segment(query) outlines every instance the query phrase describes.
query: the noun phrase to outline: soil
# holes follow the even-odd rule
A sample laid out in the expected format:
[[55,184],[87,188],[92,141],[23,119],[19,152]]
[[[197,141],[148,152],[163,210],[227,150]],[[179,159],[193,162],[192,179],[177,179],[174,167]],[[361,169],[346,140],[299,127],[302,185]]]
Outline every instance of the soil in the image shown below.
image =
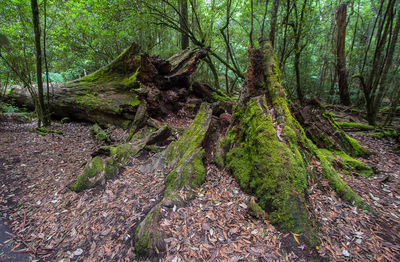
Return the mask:
[[[23,123],[8,119],[0,119],[0,217],[12,231],[8,244],[20,252],[26,252],[25,257],[15,261],[29,261],[28,255],[34,260],[51,261],[135,261],[132,239],[132,229],[159,200],[164,189],[163,183],[166,175],[160,172],[144,175],[138,170],[147,159],[152,157],[152,152],[137,158],[132,157],[118,176],[92,189],[79,193],[70,192],[67,187],[82,171],[82,165],[101,144],[91,136],[89,123],[53,123],[51,129],[61,131],[63,135],[50,133],[43,136],[33,131],[36,122]],[[246,204],[250,197],[240,189],[236,181],[225,170],[219,170],[213,165],[208,165],[206,182],[197,191],[196,197],[183,208],[164,209],[160,226],[166,234],[167,254],[161,261],[321,261],[325,260],[342,261],[349,259],[356,261],[400,261],[400,156],[392,152],[397,145],[392,141],[376,139],[367,134],[350,134],[374,154],[365,159],[358,159],[374,167],[377,174],[370,179],[355,175],[341,175],[345,180],[369,204],[375,208],[380,215],[376,217],[363,210],[358,209],[341,200],[330,188],[327,181],[321,177],[310,182],[309,205],[314,211],[322,242],[316,249],[311,249],[300,242],[298,235],[281,233],[269,223],[267,214],[264,218],[253,218],[247,213]],[[110,129],[112,140],[117,143],[127,135],[123,129]],[[168,122],[182,128],[186,127],[190,120],[169,118]],[[0,242],[0,261],[6,261],[11,253],[4,251]],[[320,171],[319,163],[314,161],[313,169]]]

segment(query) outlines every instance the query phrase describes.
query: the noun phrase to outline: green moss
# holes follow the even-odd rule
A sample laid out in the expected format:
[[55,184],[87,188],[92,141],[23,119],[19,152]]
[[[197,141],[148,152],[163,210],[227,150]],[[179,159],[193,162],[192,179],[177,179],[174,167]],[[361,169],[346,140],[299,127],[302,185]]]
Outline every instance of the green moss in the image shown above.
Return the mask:
[[265,212],[264,211],[257,203],[253,201],[249,201],[247,204],[247,210],[250,215],[257,218],[261,218],[263,217]]
[[375,129],[375,127],[370,125],[356,122],[338,122],[338,124],[340,127],[344,127],[353,128],[361,130],[371,130]]
[[235,97],[231,97],[221,91],[217,91],[219,92],[213,92],[212,94],[214,101],[235,101],[238,99]]
[[125,78],[122,80],[122,84],[127,88],[130,89],[134,89],[140,86],[137,80],[137,77],[140,71],[140,67],[138,67],[135,73],[134,73],[130,76]]
[[94,72],[79,79],[80,82],[83,83],[100,83],[111,82],[115,80],[118,76],[114,75],[104,68],[102,68]]
[[121,124],[121,126],[122,128],[126,130],[128,130],[131,123],[131,121],[129,120],[125,121]]
[[136,107],[136,106],[140,105],[141,102],[136,94],[135,94],[133,98],[129,101],[126,103],[128,104],[132,106],[132,107]]
[[61,119],[60,122],[62,124],[71,122],[71,121],[69,117],[65,117]]
[[320,141],[324,141],[324,146],[326,149],[333,150],[343,150],[348,154],[352,156],[365,156],[369,154],[368,150],[367,150],[360,145],[356,140],[350,137],[344,132],[331,114],[326,112],[323,108],[322,111],[322,116],[326,118],[329,122],[336,130],[338,135],[341,140],[343,149],[338,147],[335,142],[321,134],[321,137],[319,137]]
[[77,96],[76,99],[77,104],[81,105],[87,108],[94,109],[98,108],[100,104],[101,105],[104,104],[104,100],[101,99],[96,95],[89,93],[86,94],[82,96]]
[[167,149],[165,153],[166,163],[166,169],[172,168],[181,160],[194,153],[199,149],[207,131],[211,121],[212,113],[212,109],[210,105],[206,103],[203,103],[200,108],[195,118],[191,124],[186,130],[183,134],[178,141],[172,142]]
[[103,170],[103,166],[102,159],[98,156],[94,158],[93,158],[90,163],[88,167],[85,168],[83,173],[79,176],[78,177],[75,183],[71,186],[71,190],[76,191],[74,192],[79,192],[90,187],[97,185],[100,181],[100,177],[95,177],[99,175],[100,175]]
[[371,167],[370,167],[366,165],[362,162],[355,159],[351,157],[342,151],[337,151],[332,152],[326,149],[319,149],[321,153],[323,153],[328,161],[331,163],[337,163],[339,167],[343,170],[344,173],[354,172],[359,174],[363,176],[369,177],[373,175],[374,173]]
[[161,249],[165,244],[163,239],[162,234],[159,230],[159,223],[161,216],[160,208],[161,210],[161,204],[159,203],[151,209],[149,213],[146,216],[144,220],[140,223],[136,229],[135,234],[134,243],[135,249],[135,253],[140,257],[148,257],[156,254],[156,248]]
[[354,139],[350,137],[346,134],[344,134],[344,141],[348,141],[347,147],[347,151],[350,152],[350,155],[355,156],[364,156],[369,154],[368,150],[367,150],[360,145],[357,140]]
[[363,209],[368,208],[368,207],[361,199],[340,177],[335,170],[331,164],[324,151],[322,151],[314,146],[310,146],[313,147],[313,151],[316,155],[320,161],[323,172],[322,173],[325,178],[329,181],[330,185],[339,195],[339,196],[353,205]]
[[102,129],[98,124],[94,124],[91,128],[90,130],[95,136],[95,137],[98,141],[105,142],[110,142],[109,134]]
[[[281,230],[304,234],[308,242],[314,244],[318,242],[309,219],[305,203],[304,194],[307,187],[307,175],[306,166],[297,145],[297,137],[296,126],[292,125],[290,113],[286,112],[284,107],[281,117],[287,119],[283,134],[288,143],[279,141],[272,119],[270,114],[265,114],[262,108],[269,109],[264,98],[249,100],[244,113],[234,112],[235,117],[243,116],[238,122],[239,130],[234,126],[228,132],[226,138],[231,147],[226,156],[226,167],[231,171],[241,186],[247,193],[254,194],[259,199],[259,203],[262,208],[269,212],[269,217]],[[235,110],[243,110],[238,106]],[[279,97],[274,102],[279,103]]]

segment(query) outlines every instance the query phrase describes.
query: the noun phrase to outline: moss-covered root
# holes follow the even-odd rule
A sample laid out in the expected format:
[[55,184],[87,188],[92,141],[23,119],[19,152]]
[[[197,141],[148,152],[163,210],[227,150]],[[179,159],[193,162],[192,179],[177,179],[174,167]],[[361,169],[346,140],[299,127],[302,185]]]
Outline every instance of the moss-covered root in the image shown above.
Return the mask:
[[351,157],[342,151],[333,151],[333,152],[326,149],[319,149],[319,152],[323,153],[328,161],[333,164],[333,166],[337,167],[343,171],[343,173],[347,174],[352,173],[356,173],[363,176],[368,177],[372,176],[374,173],[371,167],[368,166],[362,162],[355,159]]
[[267,104],[265,97],[253,97],[246,105],[246,109],[237,106],[234,116],[235,123],[227,133],[226,140],[229,149],[225,161],[227,167],[238,181],[241,187],[248,193],[253,194],[258,198],[260,206],[269,213],[269,219],[283,231],[301,234],[303,239],[311,245],[317,245],[319,241],[306,207],[305,194],[307,187],[307,175],[306,164],[296,142],[296,132],[294,128],[294,123],[287,119],[283,134],[279,135],[274,127],[274,123]]
[[110,135],[101,128],[98,124],[94,124],[90,129],[91,132],[95,137],[98,141],[109,143],[111,142]]
[[[147,257],[154,257],[164,252],[165,248],[163,231],[160,227],[159,224],[161,217],[161,207],[171,208],[172,206],[183,207],[186,201],[194,196],[192,189],[200,186],[204,181],[206,175],[203,163],[204,149],[201,149],[193,154],[188,155],[180,160],[176,167],[166,178],[166,189],[162,201],[155,206],[146,216],[144,220],[140,223],[135,232],[135,251],[138,256]],[[184,199],[179,195],[184,191],[188,192]]]
[[165,251],[165,246],[163,232],[159,229],[159,225],[161,218],[161,202],[151,209],[144,219],[137,227],[135,231],[134,241],[135,253],[140,257],[155,257]]
[[311,145],[311,149],[315,154],[319,160],[321,164],[322,170],[322,175],[328,180],[330,185],[338,194],[341,198],[355,206],[361,209],[365,209],[369,211],[376,216],[378,214],[373,208],[369,206],[364,202],[362,200],[356,192],[354,192],[352,188],[346,184],[333,167],[327,156],[323,150],[318,149],[313,145]]
[[[212,115],[212,109],[209,104],[203,103],[196,117],[178,141],[171,143],[154,165],[165,170],[172,170],[167,176],[165,182],[166,189],[162,201],[153,208],[135,231],[135,251],[140,256],[153,257],[164,251],[163,233],[159,226],[160,214],[161,207],[170,208],[174,206],[184,206],[185,202],[194,196],[193,189],[197,188],[204,182],[206,174],[203,161],[205,152],[202,145],[206,138],[211,123]],[[182,197],[182,193],[187,195]]]
[[78,176],[77,180],[70,186],[71,191],[79,192],[89,188],[95,187],[102,182],[113,177],[117,173],[118,169],[124,165],[129,157],[139,152],[145,145],[134,146],[130,144],[121,144],[121,145],[114,147],[115,146],[107,147],[110,151],[110,156],[103,159],[99,156],[97,156],[88,161],[84,170],[82,174]]
[[126,163],[129,157],[137,154],[147,145],[151,145],[156,143],[163,139],[165,139],[171,135],[170,127],[164,126],[159,129],[143,137],[137,137],[131,141],[131,143],[122,144],[117,146],[106,146],[101,148],[105,151],[109,152],[109,156],[104,158],[97,156],[88,161],[82,174],[78,176],[77,180],[70,186],[70,189],[77,192],[94,187],[103,181],[111,178],[117,174],[120,167],[123,167]]
[[195,118],[189,127],[185,131],[178,141],[172,142],[165,151],[160,154],[154,158],[148,171],[151,172],[157,169],[163,169],[167,171],[172,170],[181,159],[188,155],[192,154],[201,148],[209,130],[212,118],[212,114],[213,110],[211,105],[207,103],[203,103],[200,108]]

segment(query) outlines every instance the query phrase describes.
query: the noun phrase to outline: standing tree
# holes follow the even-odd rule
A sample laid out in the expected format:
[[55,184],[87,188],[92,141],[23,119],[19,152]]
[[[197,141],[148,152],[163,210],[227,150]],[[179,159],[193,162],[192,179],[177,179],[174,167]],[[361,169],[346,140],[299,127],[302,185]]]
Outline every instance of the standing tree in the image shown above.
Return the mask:
[[37,125],[40,127],[42,123],[45,127],[46,126],[50,125],[50,117],[45,105],[44,100],[43,86],[42,75],[42,58],[40,29],[39,15],[39,11],[38,7],[37,0],[31,0],[31,4],[33,19],[33,25],[35,36],[36,61],[36,70],[37,68],[36,74],[37,78],[38,98],[37,108],[36,108],[39,120]]
[[335,17],[337,26],[336,49],[336,69],[339,81],[339,92],[340,100],[341,104],[348,106],[350,105],[350,97],[348,87],[346,64],[345,47],[346,29],[347,7],[347,3],[341,3],[343,1],[340,1],[340,4],[337,8]]
[[179,0],[179,9],[180,7],[179,21],[180,27],[182,31],[181,34],[181,46],[182,50],[188,48],[189,46],[189,38],[188,34],[184,33],[185,31],[189,30],[188,19],[188,7],[187,0]]
[[274,0],[273,3],[273,7],[271,15],[271,26],[269,35],[269,39],[271,43],[271,44],[274,48],[275,39],[276,27],[277,20],[277,16],[279,7],[279,0]]
[[[360,73],[353,76],[360,79],[361,85],[366,103],[367,119],[370,125],[376,125],[376,121],[378,110],[388,86],[386,82],[389,71],[393,62],[393,56],[400,29],[400,8],[397,12],[395,25],[393,28],[395,13],[396,0],[390,0],[387,2],[382,0],[378,13],[378,19],[376,19],[371,32],[367,48]],[[370,62],[370,69],[368,73],[364,75],[364,73],[373,40],[375,38],[375,48],[373,52],[373,56]]]

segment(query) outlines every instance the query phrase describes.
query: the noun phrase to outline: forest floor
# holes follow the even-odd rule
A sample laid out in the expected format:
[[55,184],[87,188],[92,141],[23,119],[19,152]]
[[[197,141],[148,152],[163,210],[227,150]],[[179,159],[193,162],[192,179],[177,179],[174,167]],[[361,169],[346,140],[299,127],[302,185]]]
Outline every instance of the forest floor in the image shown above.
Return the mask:
[[[62,131],[63,135],[52,133],[42,136],[34,132],[35,122],[23,123],[8,119],[0,119],[0,217],[2,224],[10,229],[6,240],[0,239],[0,261],[121,261],[140,260],[135,257],[132,242],[132,229],[159,200],[163,191],[165,174],[159,172],[144,176],[139,169],[152,156],[150,152],[138,158],[131,158],[126,166],[117,177],[95,188],[77,194],[66,189],[73,179],[82,171],[84,162],[101,144],[90,135],[90,125],[81,123],[62,124],[54,122],[51,129]],[[164,209],[160,226],[166,234],[167,253],[160,261],[317,261],[326,260],[341,261],[349,259],[356,261],[400,261],[400,155],[393,153],[396,143],[386,139],[379,140],[368,134],[351,133],[351,135],[372,152],[371,156],[361,160],[374,168],[376,175],[370,178],[353,175],[341,176],[365,201],[379,212],[380,216],[376,217],[341,200],[330,188],[327,180],[319,176],[313,181],[309,181],[309,205],[314,211],[322,242],[316,249],[311,249],[299,242],[297,235],[281,233],[269,223],[268,218],[256,219],[247,214],[246,206],[249,196],[241,191],[236,181],[225,170],[219,170],[213,165],[208,165],[206,181],[197,191],[196,197],[183,208]],[[116,144],[127,135],[122,129],[111,129],[112,137]],[[318,162],[313,161],[315,170],[320,173],[321,169]],[[26,252],[30,257],[14,258],[22,252]],[[187,122],[174,124],[186,126]],[[0,237],[5,232],[0,229]],[[6,245],[9,249],[2,251]]]

